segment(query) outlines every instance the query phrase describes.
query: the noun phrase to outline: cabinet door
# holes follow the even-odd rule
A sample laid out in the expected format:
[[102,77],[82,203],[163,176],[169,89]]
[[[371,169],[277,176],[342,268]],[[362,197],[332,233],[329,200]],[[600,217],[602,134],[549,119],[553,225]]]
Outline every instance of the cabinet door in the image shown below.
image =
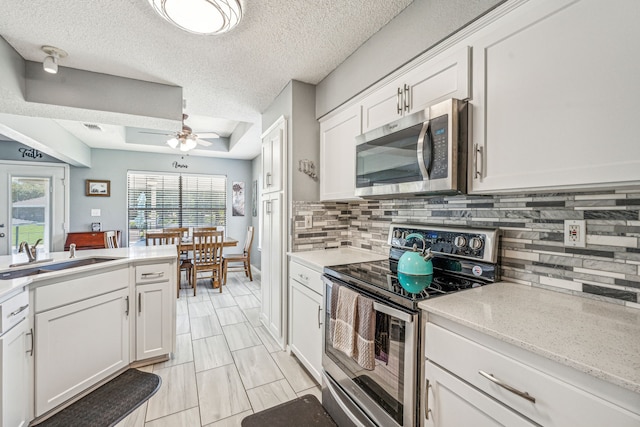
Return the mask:
[[473,48],[473,142],[478,145],[477,160],[478,175],[470,184],[473,193],[515,191],[525,189],[581,189],[614,186],[618,184],[640,181],[640,144],[636,143],[638,133],[637,106],[640,90],[637,79],[640,74],[640,63],[632,52],[640,52],[640,29],[636,17],[640,16],[640,2],[633,0],[618,0],[614,6],[598,0],[544,0],[525,3],[483,30]]
[[174,294],[170,290],[170,282],[165,282],[136,286],[136,360],[142,360],[153,357],[165,355],[171,353],[172,326],[171,305],[174,300]]
[[360,199],[355,196],[355,173],[356,159],[355,155],[356,137],[361,134],[361,109],[360,105],[355,105],[320,123],[320,200],[347,200]]
[[319,383],[321,382],[322,362],[322,333],[321,329],[322,313],[322,295],[315,293],[295,280],[290,279],[290,299],[291,309],[290,330],[291,341],[290,345],[292,351],[315,379]]
[[427,360],[425,367],[427,381],[426,390],[425,407],[423,413],[425,427],[458,427],[462,426],[489,427],[507,426],[512,427],[532,427],[536,425],[487,396],[431,362]]
[[1,338],[0,352],[0,359],[2,363],[1,384],[1,425],[7,427],[27,427],[29,419],[28,415],[29,407],[29,380],[29,365],[31,361],[30,351],[32,347],[31,334],[27,334],[28,322],[25,318]]
[[281,191],[283,189],[284,173],[284,166],[286,163],[286,159],[284,159],[284,148],[286,128],[286,120],[280,119],[263,139],[262,146],[262,182],[263,192]]
[[405,77],[405,81],[409,88],[408,95],[409,99],[404,101],[410,106],[408,113],[413,113],[439,102],[450,98],[463,99],[470,97],[470,58],[471,50],[469,46],[462,48],[449,49],[408,72]]
[[284,277],[283,257],[285,241],[284,212],[283,197],[281,193],[272,193],[265,196],[263,200],[263,213],[262,264],[263,268],[261,279],[262,294],[261,309],[261,318],[267,329],[280,345],[284,348],[284,329],[285,321],[284,304],[286,285],[286,281],[282,281]]
[[35,381],[36,399],[35,405],[36,417],[41,415],[129,364],[129,318],[127,312],[127,303],[128,289],[121,289],[110,293],[40,313],[35,316]]
[[402,78],[398,78],[377,90],[365,98],[361,103],[362,109],[362,133],[378,128],[386,124],[399,119],[404,115],[405,111],[409,106],[405,106],[405,89]]

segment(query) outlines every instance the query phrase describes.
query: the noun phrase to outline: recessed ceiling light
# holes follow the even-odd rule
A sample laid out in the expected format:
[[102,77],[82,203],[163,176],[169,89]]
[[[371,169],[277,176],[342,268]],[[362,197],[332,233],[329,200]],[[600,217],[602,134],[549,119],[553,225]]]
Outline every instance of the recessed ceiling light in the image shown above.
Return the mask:
[[153,7],[155,11],[172,24],[184,30],[195,34],[210,35],[223,33],[228,31],[235,27],[239,22],[242,16],[241,6],[239,0],[148,0]]

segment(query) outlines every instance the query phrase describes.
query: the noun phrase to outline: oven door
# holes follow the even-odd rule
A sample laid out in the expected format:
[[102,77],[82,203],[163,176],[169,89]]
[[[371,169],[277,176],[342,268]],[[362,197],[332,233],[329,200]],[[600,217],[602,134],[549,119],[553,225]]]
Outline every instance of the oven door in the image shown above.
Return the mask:
[[[376,326],[375,330],[376,350],[375,366],[373,370],[367,370],[358,365],[355,360],[333,347],[331,325],[331,295],[334,281],[357,292],[357,290],[339,281],[323,276],[325,287],[325,331],[323,343],[323,372],[333,381],[327,381],[322,387],[332,387],[336,389],[333,394],[346,395],[350,401],[376,425],[383,426],[416,426],[418,363],[417,334],[419,326],[418,314],[402,311],[374,299],[374,309],[376,313]],[[343,411],[348,411],[347,405],[340,405]]]

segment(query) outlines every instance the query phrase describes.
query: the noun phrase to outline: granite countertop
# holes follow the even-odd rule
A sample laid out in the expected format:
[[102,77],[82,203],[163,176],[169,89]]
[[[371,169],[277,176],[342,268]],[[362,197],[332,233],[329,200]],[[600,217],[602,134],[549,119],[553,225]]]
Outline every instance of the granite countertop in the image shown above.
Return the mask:
[[[176,246],[166,245],[168,246],[133,247],[109,249],[80,250],[76,252],[76,259],[90,258],[94,257],[103,258],[114,258],[114,260],[100,263],[76,267],[65,270],[54,271],[36,275],[0,281],[0,301],[19,291],[25,286],[35,286],[38,282],[103,267],[126,264],[143,260],[159,260],[174,259],[178,256]],[[8,265],[27,262],[26,254],[22,253],[16,255],[0,256],[0,277],[3,272],[35,267],[46,268],[47,265],[69,261],[69,252],[53,252],[39,255],[40,259],[51,259],[53,261],[28,264],[12,267]]]
[[640,310],[610,303],[507,282],[500,282],[491,285],[472,289],[422,302],[418,306],[424,310],[578,370],[640,394]]
[[349,247],[340,247],[342,248],[287,253],[291,258],[297,262],[317,271],[322,272],[325,266],[347,264],[380,260],[387,259],[387,255],[378,254],[367,250]]

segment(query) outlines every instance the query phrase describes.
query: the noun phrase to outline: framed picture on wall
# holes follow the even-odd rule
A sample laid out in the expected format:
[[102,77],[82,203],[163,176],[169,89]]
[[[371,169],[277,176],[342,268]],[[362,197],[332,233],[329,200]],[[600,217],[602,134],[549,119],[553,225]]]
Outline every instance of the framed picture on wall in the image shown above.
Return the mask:
[[98,180],[88,179],[84,181],[86,182],[85,189],[85,195],[87,196],[110,197],[110,180]]

